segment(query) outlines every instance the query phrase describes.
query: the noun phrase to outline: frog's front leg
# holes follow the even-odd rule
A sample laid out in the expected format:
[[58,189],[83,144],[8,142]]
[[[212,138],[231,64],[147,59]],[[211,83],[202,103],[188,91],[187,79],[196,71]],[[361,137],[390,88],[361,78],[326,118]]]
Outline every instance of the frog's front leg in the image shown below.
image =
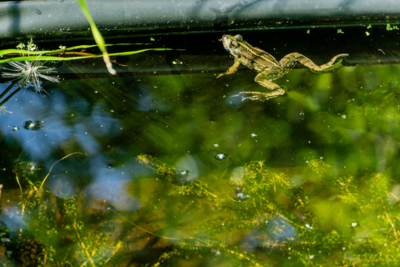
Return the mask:
[[337,59],[341,57],[348,56],[348,54],[340,54],[334,57],[327,63],[320,66],[316,65],[315,63],[305,56],[296,52],[287,55],[280,60],[280,63],[283,68],[287,70],[293,68],[297,61],[304,65],[305,66],[315,71],[321,71],[330,68],[334,64]]
[[261,85],[269,89],[274,91],[270,92],[258,92],[254,91],[246,92],[238,92],[240,93],[232,96],[238,96],[242,97],[242,101],[246,99],[263,101],[271,99],[281,95],[285,95],[285,90],[275,83],[271,81],[279,78],[283,76],[281,69],[273,68],[260,73],[255,77],[255,81]]
[[237,60],[235,60],[234,64],[230,67],[226,73],[219,74],[217,77],[218,78],[224,75],[229,75],[233,74],[237,71],[239,66],[240,66],[240,62]]

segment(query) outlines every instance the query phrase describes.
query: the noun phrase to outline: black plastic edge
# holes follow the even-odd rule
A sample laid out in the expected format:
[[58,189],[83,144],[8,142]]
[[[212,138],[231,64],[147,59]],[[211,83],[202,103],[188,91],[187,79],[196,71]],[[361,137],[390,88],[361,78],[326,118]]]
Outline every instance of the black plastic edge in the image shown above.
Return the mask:
[[[394,0],[331,0],[327,1],[315,0],[245,1],[241,0],[234,3],[229,0],[212,1],[200,0],[102,0],[94,1],[86,0],[87,4],[94,19],[99,28],[105,36],[119,34],[139,35],[144,33],[159,34],[166,34],[199,31],[224,31],[246,29],[253,29],[328,26],[373,25],[390,23],[395,24],[399,23],[400,9],[400,1]],[[29,36],[42,39],[52,39],[91,36],[89,26],[76,0],[50,0],[48,1],[9,1],[0,3],[0,40],[7,41]]]

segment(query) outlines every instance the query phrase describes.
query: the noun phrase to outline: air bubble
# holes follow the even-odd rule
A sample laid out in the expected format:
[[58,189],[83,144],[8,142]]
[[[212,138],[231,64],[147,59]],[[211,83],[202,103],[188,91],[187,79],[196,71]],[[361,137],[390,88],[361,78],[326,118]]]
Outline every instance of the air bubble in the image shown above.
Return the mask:
[[227,160],[227,156],[223,153],[222,152],[218,152],[213,154],[213,159],[217,161],[222,162],[226,160]]

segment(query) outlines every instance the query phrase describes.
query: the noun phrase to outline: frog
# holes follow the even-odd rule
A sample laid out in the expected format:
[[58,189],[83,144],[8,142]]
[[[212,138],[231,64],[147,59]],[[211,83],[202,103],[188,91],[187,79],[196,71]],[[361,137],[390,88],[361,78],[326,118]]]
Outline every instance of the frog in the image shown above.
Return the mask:
[[242,101],[246,99],[265,101],[285,94],[285,89],[272,81],[280,78],[290,71],[298,62],[312,70],[318,72],[332,68],[336,61],[341,61],[344,57],[350,55],[346,53],[339,54],[333,57],[329,62],[319,66],[317,65],[307,57],[297,52],[291,53],[285,56],[278,62],[275,57],[263,50],[257,47],[254,47],[244,40],[242,35],[238,34],[234,36],[226,34],[222,36],[222,41],[224,48],[234,57],[234,64],[224,73],[218,75],[217,79],[225,75],[230,75],[236,72],[241,64],[258,72],[257,76],[256,76],[254,81],[273,92],[240,92],[232,97],[238,96],[242,97]]

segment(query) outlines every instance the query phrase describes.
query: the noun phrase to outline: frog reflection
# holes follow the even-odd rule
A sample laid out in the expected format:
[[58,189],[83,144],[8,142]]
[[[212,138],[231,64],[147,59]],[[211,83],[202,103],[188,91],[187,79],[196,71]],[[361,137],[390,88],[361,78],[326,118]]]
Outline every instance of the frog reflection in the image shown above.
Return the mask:
[[340,58],[349,55],[347,54],[340,54],[335,56],[327,63],[319,66],[314,63],[308,58],[303,55],[296,52],[288,54],[279,61],[278,61],[270,54],[259,48],[252,46],[244,40],[240,34],[234,36],[228,35],[223,35],[222,40],[224,48],[234,57],[234,64],[229,68],[227,72],[219,75],[216,77],[218,78],[224,75],[229,75],[235,73],[240,65],[241,64],[257,71],[258,75],[254,78],[256,82],[270,90],[274,90],[271,92],[241,92],[235,96],[241,96],[243,101],[246,99],[263,101],[285,94],[285,90],[272,81],[280,78],[286,74],[290,70],[299,62],[305,66],[315,71],[320,71],[328,69]]

